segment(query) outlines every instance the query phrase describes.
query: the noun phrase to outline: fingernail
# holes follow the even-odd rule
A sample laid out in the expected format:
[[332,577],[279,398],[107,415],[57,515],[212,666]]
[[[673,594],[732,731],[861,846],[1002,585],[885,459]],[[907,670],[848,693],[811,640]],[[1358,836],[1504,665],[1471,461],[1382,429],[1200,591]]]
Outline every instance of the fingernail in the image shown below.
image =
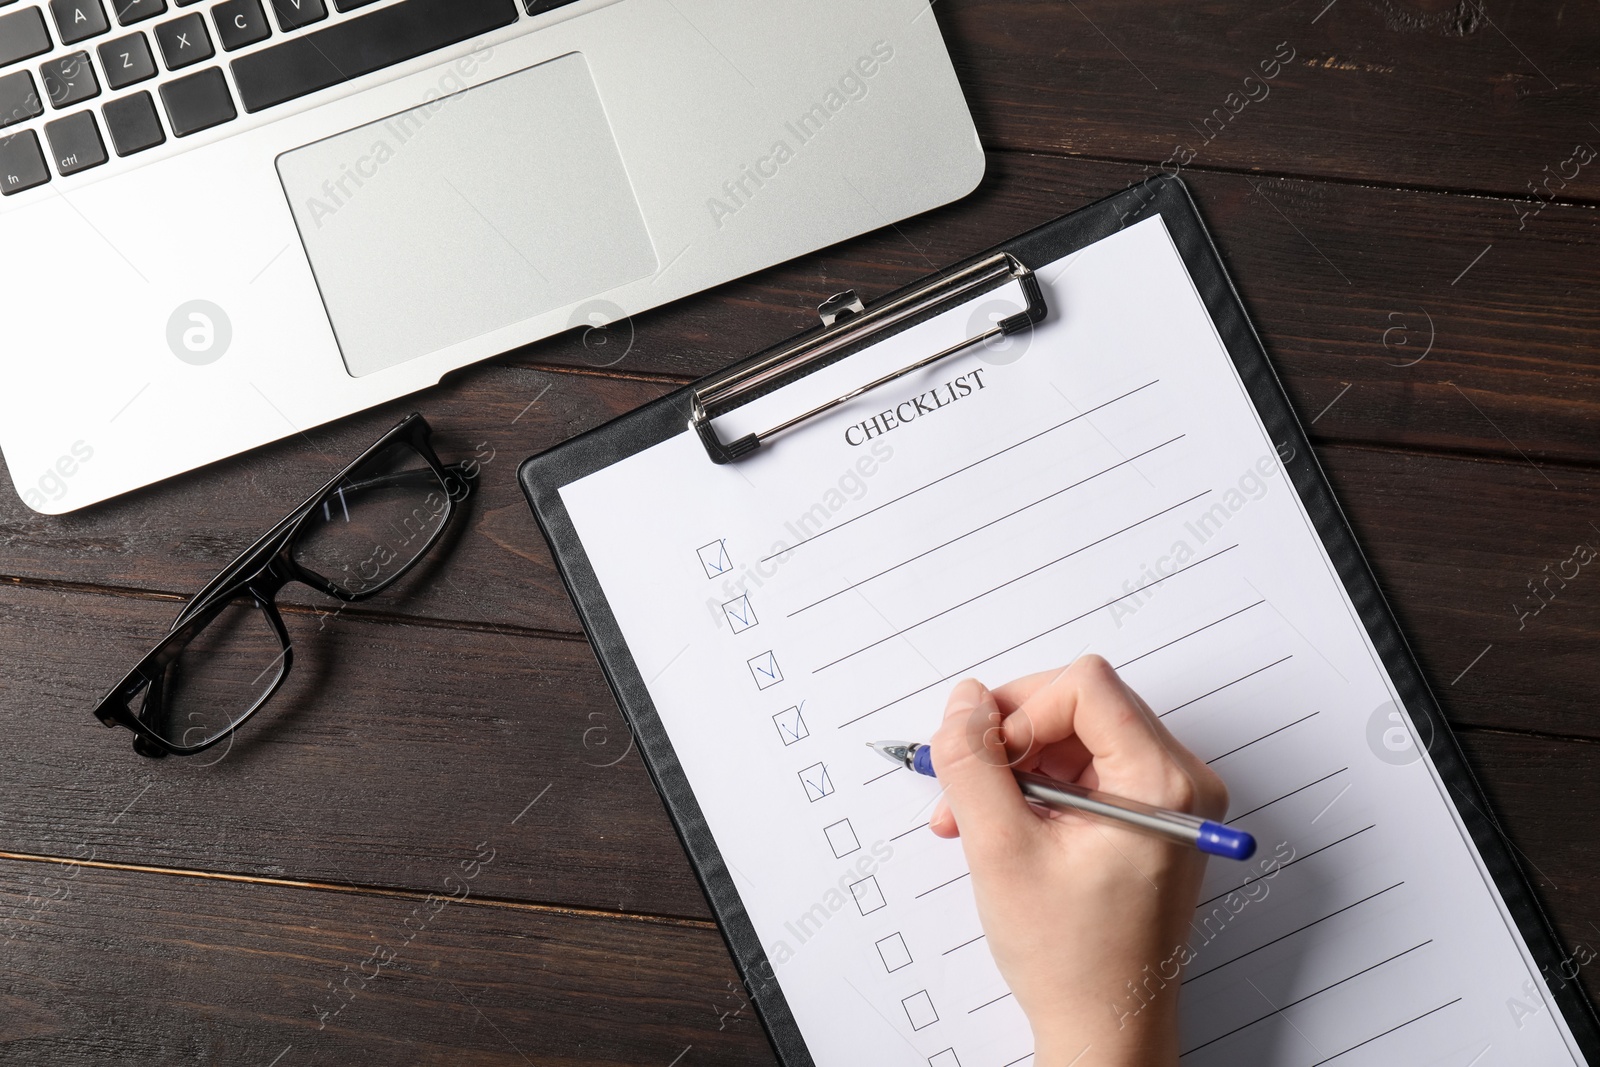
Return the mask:
[[993,696],[976,678],[963,679],[952,691],[946,707],[946,718],[969,715],[986,701],[993,705]]

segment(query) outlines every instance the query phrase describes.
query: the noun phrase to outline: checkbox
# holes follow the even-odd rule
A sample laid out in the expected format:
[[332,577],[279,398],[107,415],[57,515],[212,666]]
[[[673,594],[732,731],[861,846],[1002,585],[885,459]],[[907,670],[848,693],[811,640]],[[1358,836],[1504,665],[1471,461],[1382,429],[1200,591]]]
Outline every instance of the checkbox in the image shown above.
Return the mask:
[[767,651],[748,660],[747,663],[755,680],[758,689],[764,689],[783,681],[783,675],[777,663],[773,652]]
[[851,884],[850,890],[861,914],[867,915],[885,906],[886,902],[874,875],[862,880]]
[[832,794],[834,787],[825,765],[820,762],[797,772],[802,784],[808,800],[813,803]]
[[908,1016],[913,1030],[919,1030],[938,1022],[939,1018],[928,993],[924,990],[903,999],[902,1004]]
[[730,624],[733,633],[740,633],[757,625],[758,620],[750,604],[748,595],[741,596],[723,604],[722,608]]
[[913,961],[901,933],[897,932],[876,942],[876,946],[887,972],[891,973],[908,965]]
[[701,564],[708,578],[714,578],[732,570],[732,565],[724,540],[719,540],[700,547],[697,551]]
[[949,1048],[937,1053],[928,1059],[929,1067],[961,1067],[960,1062],[953,1048]]
[[809,736],[809,731],[804,721],[800,706],[795,706],[775,714],[772,718],[784,745],[788,746]]
[[835,858],[842,858],[860,849],[860,843],[848,819],[844,819],[825,827],[824,831],[834,854]]

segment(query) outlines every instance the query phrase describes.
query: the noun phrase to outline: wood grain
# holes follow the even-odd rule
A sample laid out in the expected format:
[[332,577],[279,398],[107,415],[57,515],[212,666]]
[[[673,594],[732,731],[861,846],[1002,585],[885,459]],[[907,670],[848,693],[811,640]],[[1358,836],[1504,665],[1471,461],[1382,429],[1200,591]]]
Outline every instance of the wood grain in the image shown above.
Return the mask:
[[0,806],[0,851],[80,857],[85,849],[114,862],[390,887],[432,887],[456,855],[488,838],[505,846],[478,892],[499,898],[706,918],[708,909],[586,643],[302,613],[286,618],[298,654],[281,693],[227,745],[192,758],[150,761],[133,754],[128,731],[106,729],[90,714],[96,701],[168,622],[170,605],[135,598],[12,588],[0,595],[0,655],[8,682],[0,696],[0,778],[6,782],[6,802]]
[[[79,583],[187,597],[384,432],[413,410],[425,412],[435,429],[434,445],[444,461],[478,459],[477,490],[458,525],[415,572],[358,611],[463,621],[509,629],[577,631],[581,628],[516,481],[516,467],[524,458],[662,394],[666,385],[489,365],[472,369],[448,384],[85,511],[54,518],[33,514],[12,494],[0,494],[0,574],[38,581]],[[284,601],[331,611],[337,602],[297,584],[284,590]]]
[[512,1065],[771,1064],[772,1055],[717,932],[711,926],[617,920],[480,904],[474,890],[502,860],[497,855],[474,882],[457,865],[477,856],[472,841],[419,873],[419,893],[397,896],[307,890],[41,863],[0,861],[0,903],[9,919],[0,935],[0,1061],[65,1066],[123,1063],[206,1063],[293,1067],[310,1064]]
[[[1600,842],[1586,827],[1600,805],[1600,744],[1554,744],[1547,740],[1472,729],[1462,734],[1463,746],[1490,803],[1490,814],[1495,818],[1569,950],[1581,944],[1590,950],[1589,958],[1600,957]],[[1600,1007],[1600,970],[1591,962],[1580,976],[1592,1003]]]
[[1595,509],[1600,483],[1591,472],[1570,469],[1546,471],[1553,484],[1523,461],[1444,459],[1360,448],[1327,448],[1318,453],[1387,598],[1447,715],[1459,723],[1600,738],[1600,720],[1592,697],[1600,683],[1600,560],[1580,566],[1580,545],[1600,554],[1600,514]]
[[[1154,169],[1181,145],[1195,153],[1191,165],[1441,189],[1483,191],[1531,199],[1528,185],[1556,172],[1578,142],[1600,146],[1595,116],[1600,97],[1600,12],[1591,6],[1536,6],[1466,0],[1305,0],[1250,5],[1186,3],[1176,0],[1130,6],[1111,0],[945,0],[934,7],[986,146],[1140,161]],[[1539,187],[1539,196],[1600,200],[1600,160],[1568,182]],[[1277,68],[1274,56],[1294,56]]]
[[[506,846],[479,891],[494,898],[699,918],[709,913],[588,648],[581,642],[298,613],[288,619],[300,653],[286,690],[225,749],[191,758],[149,762],[132,754],[126,731],[106,731],[88,714],[94,700],[167,616],[164,604],[131,598],[22,588],[0,594],[0,658],[14,665],[0,705],[0,729],[9,740],[0,760],[8,801],[0,810],[0,851],[70,857],[88,854],[113,862],[390,888],[423,886],[447,858],[489,837]],[[1498,658],[1484,657],[1461,684],[1443,692],[1456,721],[1479,719],[1519,729],[1558,726],[1579,730],[1593,673],[1566,679],[1537,671],[1538,655],[1511,646]],[[1532,834],[1549,827],[1551,849],[1560,848],[1560,827],[1583,818],[1600,746],[1579,742],[1498,732],[1481,752],[1485,779],[1495,782],[1500,752],[1537,752],[1547,766],[1542,785],[1505,791],[1506,811],[1524,811]]]
[[[696,1063],[769,1063],[771,1059],[716,932],[705,925],[576,915],[480,903],[479,890],[516,844],[495,833],[440,854],[417,877],[417,893],[380,896],[228,882],[55,863],[0,861],[0,900],[6,985],[0,997],[0,1059],[61,1064],[176,1061],[268,1063],[284,1052],[284,1062],[663,1064],[692,1047]],[[1591,842],[1564,829],[1600,801],[1600,747],[1474,730],[1467,747],[1499,805],[1500,819],[1570,947],[1600,944],[1600,858]],[[451,904],[422,898],[423,892],[468,898]],[[488,865],[462,867],[493,851]]]
[[[1260,5],[1037,0],[941,0],[935,7],[990,158],[986,181],[966,200],[600,330],[567,333],[454,375],[437,388],[75,515],[47,519],[0,493],[1,851],[148,869],[0,859],[0,1061],[72,1065],[129,1062],[660,1065],[772,1063],[685,857],[636,754],[513,477],[519,460],[811,325],[822,297],[852,286],[871,299],[1156,172],[1180,144],[1194,151],[1181,168],[1377,574],[1491,801],[1495,815],[1566,940],[1600,949],[1600,847],[1589,827],[1600,801],[1600,575],[1570,565],[1577,544],[1600,548],[1600,211],[1600,159],[1570,172],[1576,144],[1600,146],[1600,9],[1455,0],[1308,0]],[[144,761],[89,717],[91,703],[170,621],[176,603],[358,450],[412,409],[434,421],[441,454],[484,463],[479,495],[453,539],[399,588],[344,613],[305,589],[285,592],[299,657],[289,687],[229,748],[195,760]],[[400,955],[321,1028],[315,1011],[384,944]],[[467,901],[445,905],[413,936],[406,924],[430,893],[450,893],[483,847]],[[1295,55],[1264,80],[1282,41]]]
[[[1425,449],[1529,456],[1540,462],[1600,463],[1594,428],[1600,411],[1600,211],[1554,204],[1523,224],[1512,204],[1500,200],[1232,174],[1193,173],[1185,176],[1291,398],[1319,441],[1356,441]],[[869,300],[1140,180],[1140,167],[996,152],[980,190],[956,204],[635,318],[604,332],[576,331],[517,351],[510,360],[697,377],[815,324],[814,307],[826,294],[853,287]]]
[[[531,630],[578,633],[579,625],[543,540],[513,479],[520,457],[660,394],[667,385],[509,367],[484,367],[411,402],[390,406],[253,456],[239,458],[104,507],[58,519],[31,514],[13,499],[0,505],[4,575],[34,583],[86,583],[154,595],[185,597],[322,480],[335,457],[352,455],[407,410],[421,408],[439,429],[439,447],[444,456],[486,455],[479,493],[458,536],[401,585],[341,616],[465,624],[483,633],[440,637],[450,648],[496,650]],[[1539,468],[1524,459],[1433,455],[1328,444],[1319,451],[1350,518],[1448,712],[1465,723],[1598,737],[1600,726],[1589,699],[1600,679],[1600,576],[1564,563],[1580,543],[1600,551],[1600,472],[1574,467]],[[93,640],[103,626],[115,633],[131,609],[102,597],[81,598],[70,655],[107,685],[141,645],[131,638],[108,658]],[[307,588],[285,589],[285,601],[308,610],[333,611],[338,605]],[[177,609],[176,602],[141,608],[149,641]],[[14,662],[29,672],[33,627],[18,626]]]

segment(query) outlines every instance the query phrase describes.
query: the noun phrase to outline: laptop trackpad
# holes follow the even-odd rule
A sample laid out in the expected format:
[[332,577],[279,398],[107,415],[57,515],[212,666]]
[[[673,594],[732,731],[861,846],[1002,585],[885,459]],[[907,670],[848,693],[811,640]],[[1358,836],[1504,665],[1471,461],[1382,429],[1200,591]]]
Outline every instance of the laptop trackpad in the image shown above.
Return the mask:
[[349,373],[360,377],[649,275],[656,269],[656,257],[585,59],[574,53],[284,154],[277,166]]

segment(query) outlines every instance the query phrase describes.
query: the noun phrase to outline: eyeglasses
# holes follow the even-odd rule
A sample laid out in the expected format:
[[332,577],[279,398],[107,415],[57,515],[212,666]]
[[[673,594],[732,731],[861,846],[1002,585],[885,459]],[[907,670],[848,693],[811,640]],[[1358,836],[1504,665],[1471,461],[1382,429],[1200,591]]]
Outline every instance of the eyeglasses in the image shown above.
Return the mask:
[[431,446],[431,429],[421,414],[413,414],[396,426],[307,501],[246,550],[189,601],[167,634],[99,704],[94,713],[106,727],[125,726],[135,733],[134,750],[147,757],[196,754],[227,737],[274,696],[292,666],[293,646],[276,604],[277,593],[290,582],[300,582],[347,603],[374,596],[404,575],[437,541],[472,489],[475,462],[443,466]]

